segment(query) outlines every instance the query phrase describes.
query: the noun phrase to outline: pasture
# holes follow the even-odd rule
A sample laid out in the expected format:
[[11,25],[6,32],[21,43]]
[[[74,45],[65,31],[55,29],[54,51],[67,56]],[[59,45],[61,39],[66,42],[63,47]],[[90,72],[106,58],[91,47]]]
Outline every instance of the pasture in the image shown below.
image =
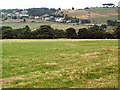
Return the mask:
[[116,39],[102,39],[104,40],[98,39],[99,40],[91,39],[60,39],[43,39],[45,40],[40,39],[30,40],[13,39],[9,40],[2,40],[2,69],[3,67],[2,74],[3,82],[2,84],[3,88],[117,88],[118,86],[118,40]]
[[78,29],[83,28],[85,28],[89,26],[81,25],[77,25],[73,26],[74,23],[68,23],[70,24],[63,23],[49,22],[40,22],[42,23],[38,22],[40,23],[34,22],[27,22],[25,23],[21,22],[17,23],[15,22],[11,22],[9,23],[2,23],[2,26],[10,26],[14,28],[12,29],[16,29],[25,27],[25,25],[27,25],[33,30],[38,28],[42,25],[49,25],[56,29],[63,29],[64,30],[70,27],[72,27],[78,30]]

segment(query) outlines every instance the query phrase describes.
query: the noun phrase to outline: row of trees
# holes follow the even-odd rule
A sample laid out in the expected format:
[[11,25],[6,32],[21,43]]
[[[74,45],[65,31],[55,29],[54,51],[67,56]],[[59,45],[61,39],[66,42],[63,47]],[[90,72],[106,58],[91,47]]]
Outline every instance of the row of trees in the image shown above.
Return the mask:
[[49,15],[57,11],[55,8],[49,8],[51,9],[47,8],[28,8],[30,9],[25,9],[27,10],[29,15],[32,16],[41,16],[47,14]]
[[79,29],[78,33],[75,32],[77,31],[73,28],[69,28],[65,30],[53,29],[51,26],[47,25],[41,25],[39,29],[32,31],[31,30],[29,27],[30,26],[25,26],[24,28],[14,29],[10,28],[12,27],[7,26],[3,26],[1,27],[2,31],[1,34],[2,32],[2,38],[5,39],[52,39],[61,38],[76,39],[100,39],[109,38],[107,39],[112,38],[119,38],[120,34],[120,26],[118,26],[118,27],[114,32],[114,33],[107,32],[103,29],[97,26],[92,27],[87,29],[88,28],[85,28]]
[[115,20],[107,20],[107,25],[110,26],[117,26],[119,23]]

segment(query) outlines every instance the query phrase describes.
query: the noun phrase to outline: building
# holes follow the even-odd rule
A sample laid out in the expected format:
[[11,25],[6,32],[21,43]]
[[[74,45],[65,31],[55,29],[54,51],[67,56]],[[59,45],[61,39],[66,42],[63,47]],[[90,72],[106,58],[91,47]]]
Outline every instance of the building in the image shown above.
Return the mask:
[[102,24],[101,23],[97,23],[94,25],[98,26],[102,26]]
[[71,23],[71,20],[67,20],[66,23]]
[[33,17],[36,19],[40,19],[40,17],[38,16]]
[[59,22],[63,22],[64,20],[60,18],[58,18],[54,21]]
[[50,20],[50,17],[44,17],[46,18],[43,20],[48,21]]

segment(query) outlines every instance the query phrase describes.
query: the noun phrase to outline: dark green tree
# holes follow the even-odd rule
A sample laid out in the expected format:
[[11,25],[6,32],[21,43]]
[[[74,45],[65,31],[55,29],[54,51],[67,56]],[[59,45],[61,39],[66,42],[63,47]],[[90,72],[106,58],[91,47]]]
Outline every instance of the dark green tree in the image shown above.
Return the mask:
[[57,29],[55,29],[54,32],[54,38],[65,38],[66,36],[66,35],[65,31]]
[[41,25],[43,26],[39,26],[41,27],[35,31],[37,32],[35,32],[37,36],[37,38],[46,39],[53,39],[54,37],[54,30],[51,26],[47,25]]
[[24,33],[24,29],[23,28],[20,28],[15,30],[16,32],[16,39],[25,39]]
[[61,10],[61,8],[58,8],[58,10]]
[[26,19],[23,19],[24,24],[26,21]]
[[114,31],[117,38],[120,39],[120,25],[118,25],[117,29]]
[[78,33],[78,37],[81,39],[85,39],[90,38],[89,32],[90,33],[88,30],[89,29],[84,28],[80,28],[82,29],[79,29]]
[[104,30],[98,26],[94,26],[88,29],[89,31],[89,36],[94,39],[103,39],[105,36],[105,30]]
[[24,31],[24,38],[26,39],[30,39],[31,37],[31,30],[27,24],[23,29]]
[[3,26],[1,27],[0,28],[1,30],[10,29],[12,29],[12,27],[8,26]]
[[77,37],[76,30],[73,28],[70,28],[66,29],[66,34],[68,39],[76,39]]
[[2,39],[15,39],[16,37],[16,35],[15,30],[8,28],[9,29],[4,29],[2,32]]
[[74,10],[74,7],[72,7],[72,10]]

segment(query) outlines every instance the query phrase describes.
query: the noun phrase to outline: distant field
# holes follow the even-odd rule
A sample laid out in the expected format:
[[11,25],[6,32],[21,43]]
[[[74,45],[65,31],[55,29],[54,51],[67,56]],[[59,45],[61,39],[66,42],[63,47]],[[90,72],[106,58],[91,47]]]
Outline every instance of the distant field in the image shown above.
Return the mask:
[[14,39],[10,39],[12,40],[2,40],[2,50],[3,66],[2,64],[3,69],[2,74],[3,72],[2,78],[3,76],[3,88],[117,88],[118,86],[118,40],[116,39],[106,39],[102,40],[98,39],[74,39],[48,39],[43,40],[41,39],[37,40],[37,39],[26,40],[18,39],[20,40]]
[[40,25],[51,25],[53,23],[48,22],[50,23],[31,23],[33,22],[29,23],[25,23],[19,22],[21,23],[13,22],[15,23],[10,22],[12,23],[2,23],[2,26],[10,26],[15,29],[26,27],[24,26],[27,25],[32,29],[36,29],[40,27]]
[[107,24],[107,20],[118,20],[118,16],[111,16],[107,17],[100,17],[95,19],[91,19],[91,22],[94,23],[100,23],[108,25]]
[[119,9],[117,7],[115,8],[102,8],[90,9],[86,9],[86,11],[99,11],[104,10],[108,10]]
[[[94,19],[98,21],[98,20],[98,19],[102,19],[103,20],[99,20],[100,22],[97,23],[107,23],[105,22],[109,19],[108,18],[113,20],[115,19],[112,18],[116,18],[115,20],[118,19],[117,17],[118,15],[118,8],[97,8],[95,9],[78,10],[62,10],[58,12],[56,12],[60,14],[62,11],[65,15],[66,14],[71,17],[76,17],[80,19]],[[90,18],[89,16],[90,14]]]
[[36,22],[32,23],[33,22],[29,23],[24,23],[20,22],[22,23],[3,23],[2,26],[10,26],[14,28],[14,29],[26,27],[24,26],[27,25],[32,29],[36,29],[40,27],[42,25],[49,25],[56,29],[66,29],[70,27],[72,27],[76,29],[84,28],[88,26],[82,25],[77,25],[73,26],[73,23],[68,24],[62,23],[46,22],[40,23],[34,23]]
[[[118,18],[118,12],[117,8],[96,8],[96,9],[80,10],[61,10],[58,12],[56,12],[56,14],[60,14],[61,12],[65,14],[66,16],[66,14],[71,17],[76,17],[80,19],[90,19],[92,23],[100,23],[107,24],[107,20],[117,20]],[[78,30],[80,28],[85,28],[88,26],[82,25],[77,25],[73,26],[73,23],[67,24],[63,23],[49,22],[43,22],[40,20],[35,20],[27,19],[27,22],[25,23],[21,22],[21,18],[19,21],[19,19],[17,20],[9,19],[5,21],[4,20],[2,25],[5,26],[10,26],[16,29],[17,28],[21,28],[25,26],[25,25],[29,25],[31,29],[36,29],[40,27],[40,25],[50,25],[54,28],[61,29],[66,29],[70,27],[72,27]],[[31,21],[35,21],[36,22],[31,22]],[[90,13],[88,12],[91,11]],[[89,16],[90,14],[90,18]]]

